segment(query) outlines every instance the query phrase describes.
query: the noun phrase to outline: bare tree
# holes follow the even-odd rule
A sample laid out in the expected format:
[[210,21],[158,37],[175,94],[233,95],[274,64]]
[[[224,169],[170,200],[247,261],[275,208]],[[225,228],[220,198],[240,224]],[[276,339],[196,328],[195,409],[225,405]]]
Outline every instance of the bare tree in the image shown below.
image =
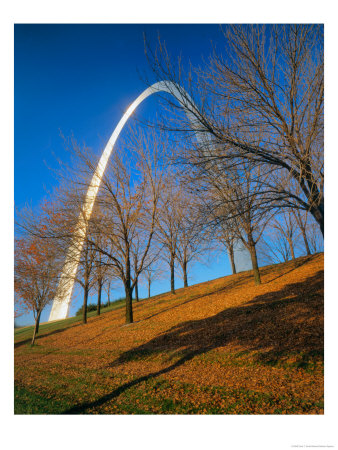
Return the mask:
[[[101,181],[101,188],[96,201],[101,214],[93,214],[92,218],[95,230],[105,237],[105,244],[103,245],[97,240],[89,237],[89,241],[98,252],[107,257],[107,263],[111,268],[116,276],[123,282],[126,296],[126,323],[133,323],[132,294],[140,274],[147,263],[147,256],[154,233],[159,197],[159,190],[161,179],[161,172],[156,148],[161,144],[150,138],[146,140],[143,134],[134,134],[123,147],[124,153],[116,151],[111,160]],[[96,170],[87,154],[81,154],[88,168]],[[138,253],[137,267],[133,256],[138,245]],[[128,154],[125,153],[128,147]],[[142,239],[138,238],[142,235]]]
[[163,256],[169,265],[170,269],[170,281],[171,293],[175,294],[175,263],[177,256],[177,251],[180,233],[183,223],[182,224],[183,217],[181,209],[181,205],[182,193],[178,184],[175,180],[174,175],[170,174],[164,179],[163,179],[161,192],[159,212],[156,229],[156,239],[163,249]]
[[[72,280],[83,288],[83,295],[82,318],[83,325],[87,323],[87,310],[89,293],[95,287],[96,281],[96,264],[97,252],[91,242],[96,234],[93,229],[94,223],[91,221],[87,221],[87,232],[82,250],[80,256],[70,251],[72,241],[76,238],[75,234],[76,224],[80,214],[84,220],[83,200],[86,183],[80,178],[77,179],[73,178],[72,183],[64,186],[53,193],[52,201],[44,205],[43,210],[45,215],[48,219],[48,227],[38,234],[43,239],[49,242],[56,247],[63,256],[63,259],[67,258],[78,265],[78,269]],[[58,288],[62,289],[61,284]],[[38,232],[35,229],[34,233]]]
[[293,210],[292,212],[294,216],[301,233],[306,251],[306,254],[309,256],[311,253],[309,242],[307,234],[308,215],[308,211]]
[[295,261],[295,250],[298,243],[299,231],[293,210],[287,210],[275,215],[267,227],[266,234],[263,239],[263,243],[260,249],[266,256],[274,262],[285,262],[291,259]]
[[101,302],[102,292],[104,281],[104,270],[103,270],[106,266],[102,264],[102,257],[100,252],[95,262],[96,281],[97,291],[98,296],[97,297],[97,315],[100,315],[101,311]]
[[181,215],[178,228],[178,236],[176,256],[181,268],[184,283],[184,287],[188,287],[188,267],[193,261],[201,258],[204,253],[208,250],[209,239],[207,229],[204,222],[204,216],[200,214],[200,210],[195,197],[190,194],[182,187],[180,202],[177,206],[179,208],[177,212]]
[[[215,219],[218,226],[216,228],[216,239],[221,242],[221,243],[227,252],[230,262],[233,275],[237,273],[236,269],[234,253],[234,247],[236,240],[236,227],[235,222],[231,223],[229,220],[225,221],[224,220],[220,220],[216,217]],[[225,216],[225,212],[221,213],[221,218]]]
[[269,205],[262,201],[260,190],[260,182],[271,175],[269,173],[265,173],[260,169],[246,161],[242,161],[237,168],[232,168],[231,172],[220,174],[218,168],[215,170],[209,169],[200,182],[203,183],[207,191],[205,198],[206,217],[209,217],[209,221],[219,228],[220,224],[223,228],[228,230],[231,245],[234,247],[236,241],[241,241],[250,254],[254,277],[256,284],[261,284],[256,247],[270,218],[273,213]]
[[187,142],[192,135],[204,135],[205,139],[187,146],[184,154],[177,155],[178,160],[188,165],[198,174],[207,170],[211,163],[217,162],[219,168],[226,172],[237,166],[238,160],[244,160],[257,167],[262,166],[275,175],[261,182],[260,193],[280,208],[294,208],[307,211],[315,218],[324,234],[323,110],[324,92],[323,65],[323,25],[226,25],[223,30],[226,52],[224,57],[216,48],[207,65],[200,69],[190,71],[186,81],[182,67],[176,67],[161,42],[155,52],[147,46],[147,53],[151,69],[158,80],[167,80],[167,87],[177,101],[168,100],[176,112],[183,107],[190,113],[187,121],[182,114],[176,114],[172,124],[168,126],[168,116],[163,126],[168,128],[185,131]]
[[[134,273],[133,274],[133,281],[135,282],[134,286],[135,292],[135,301],[138,302],[139,300],[139,293],[138,289],[139,285],[139,276],[141,275],[141,271],[139,270],[139,266],[140,260],[143,250],[143,243],[145,238],[144,233],[140,230],[139,234],[135,237],[131,251],[132,255]],[[144,269],[149,264],[149,260],[151,252],[151,249],[149,249],[147,257],[147,261],[144,265]]]
[[[94,273],[94,282],[97,293],[97,315],[100,315],[101,311],[101,302],[102,292],[105,282],[108,281],[108,277],[111,276],[109,272],[109,261],[106,255],[104,255],[100,252],[96,250],[94,257],[93,269]],[[96,242],[95,247],[99,246],[100,248],[104,248],[106,243],[105,236],[101,234],[101,229],[93,229],[95,226],[95,221],[90,221],[89,233],[91,233],[90,240]],[[93,215],[96,216],[101,213],[95,208]],[[109,290],[108,293],[110,295]]]
[[96,263],[97,253],[89,237],[89,234],[87,234],[80,257],[75,259],[78,264],[78,269],[74,279],[74,281],[82,287],[83,291],[82,321],[85,325],[87,322],[87,313],[88,299],[90,291],[95,287],[97,280]]
[[323,237],[318,232],[318,228],[317,224],[313,222],[309,222],[307,225],[307,235],[311,253],[315,253],[322,252],[323,250]]
[[296,223],[295,217],[290,210],[279,214],[278,218],[274,216],[274,219],[270,225],[274,229],[276,230],[278,234],[284,238],[288,245],[290,250],[291,259],[295,261],[295,246],[296,240],[298,236],[297,221]]
[[154,281],[162,279],[164,275],[164,271],[160,264],[159,260],[155,261],[144,270],[143,275],[146,281],[148,290],[148,298],[152,297],[151,296],[151,287]]
[[135,239],[131,250],[133,262],[133,274],[132,278],[135,283],[135,301],[138,302],[139,300],[139,294],[138,290],[140,278],[141,275],[145,275],[148,280],[153,277],[157,279],[157,275],[152,272],[156,264],[158,266],[159,257],[161,253],[161,249],[154,238],[148,251],[147,256],[143,263],[143,267],[140,271],[140,263],[142,255],[145,238],[144,232],[141,229],[139,233]]
[[107,306],[110,306],[111,302],[111,292],[115,278],[113,271],[111,270],[110,269],[109,264],[106,268],[105,273],[103,288],[105,291],[107,295]]
[[162,252],[163,248],[156,239],[153,239],[152,243],[147,256],[147,261],[142,271],[139,276],[141,276],[141,284],[145,282],[147,287],[148,293],[148,299],[150,296],[151,290],[151,286],[154,281],[162,279],[164,276],[163,261]]

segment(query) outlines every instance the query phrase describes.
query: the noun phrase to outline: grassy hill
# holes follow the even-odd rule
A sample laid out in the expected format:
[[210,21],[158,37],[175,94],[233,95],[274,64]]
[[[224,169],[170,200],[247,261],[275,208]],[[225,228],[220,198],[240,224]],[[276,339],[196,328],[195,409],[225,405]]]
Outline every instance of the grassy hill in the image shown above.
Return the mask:
[[[61,331],[69,327],[77,324],[81,324],[82,320],[82,312],[81,314],[73,317],[58,321],[40,323],[39,330],[39,336],[45,336],[55,332]],[[34,324],[30,326],[19,327],[14,330],[14,339],[15,347],[24,343],[31,343],[34,328]],[[124,308],[125,304],[124,300],[119,300],[114,302],[109,306],[105,307],[101,307],[101,313],[109,312],[120,308]],[[97,315],[96,311],[91,311],[87,313],[87,317],[89,318]]]
[[34,349],[28,346],[32,331],[29,327],[15,331],[15,413],[20,414],[79,414],[307,414],[323,414],[323,253],[296,261],[262,268],[262,285],[255,286],[250,271],[177,290],[176,295],[168,293],[134,304],[134,324],[125,325],[124,308],[119,305],[98,317],[93,315],[84,326],[75,318],[41,326],[41,334]]

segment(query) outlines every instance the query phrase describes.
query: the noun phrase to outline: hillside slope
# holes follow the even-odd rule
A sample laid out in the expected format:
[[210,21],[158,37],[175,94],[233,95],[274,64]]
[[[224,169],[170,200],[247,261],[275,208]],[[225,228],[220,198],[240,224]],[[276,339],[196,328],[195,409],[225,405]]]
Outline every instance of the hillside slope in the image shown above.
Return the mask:
[[38,345],[32,350],[25,341],[16,343],[15,356],[15,413],[157,413],[300,414],[323,414],[323,253],[311,257],[262,269],[262,285],[255,286],[250,272],[230,276],[178,290],[176,295],[166,294],[135,304],[134,324],[124,325],[124,309],[118,309],[90,319],[87,325],[74,324],[65,329],[54,330],[38,339]]

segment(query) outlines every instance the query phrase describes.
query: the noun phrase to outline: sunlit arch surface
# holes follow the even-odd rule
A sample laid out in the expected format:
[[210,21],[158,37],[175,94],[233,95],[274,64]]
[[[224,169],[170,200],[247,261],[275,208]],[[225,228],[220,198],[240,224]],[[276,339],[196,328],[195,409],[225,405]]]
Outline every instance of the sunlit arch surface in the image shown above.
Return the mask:
[[[75,231],[73,241],[69,248],[60,278],[59,286],[57,294],[54,299],[49,319],[51,321],[65,319],[68,315],[75,278],[87,230],[87,223],[90,218],[95,201],[100,185],[101,180],[117,139],[124,126],[131,115],[142,101],[152,94],[163,91],[171,94],[176,98],[183,108],[194,129],[195,117],[187,108],[197,111],[196,107],[186,92],[181,87],[170,81],[162,81],[154,84],[145,90],[129,107],[117,125],[108,142],[99,161],[87,192],[83,207],[82,213],[79,217]],[[205,141],[205,135],[196,130],[196,136],[199,141]],[[245,268],[250,270],[250,267]]]

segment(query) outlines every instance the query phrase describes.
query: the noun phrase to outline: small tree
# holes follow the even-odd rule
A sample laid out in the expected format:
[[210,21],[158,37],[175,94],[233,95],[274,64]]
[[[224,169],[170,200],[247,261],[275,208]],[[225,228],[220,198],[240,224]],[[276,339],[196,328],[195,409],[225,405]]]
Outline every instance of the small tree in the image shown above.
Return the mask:
[[107,306],[110,306],[111,302],[111,292],[113,286],[114,288],[114,282],[116,278],[113,271],[111,269],[109,265],[107,265],[105,269],[104,281],[103,288],[107,295]]
[[260,186],[261,180],[271,175],[265,173],[253,165],[245,161],[238,161],[238,167],[233,168],[226,173],[220,174],[218,166],[213,171],[210,167],[204,179],[205,185],[209,187],[208,199],[206,204],[209,216],[217,225],[221,225],[225,230],[229,225],[229,233],[231,233],[232,245],[237,241],[241,241],[250,254],[254,277],[256,284],[261,284],[260,273],[258,263],[256,247],[271,216],[273,211],[268,202],[262,202],[262,195],[260,192]]
[[144,270],[143,275],[146,281],[148,290],[148,298],[152,297],[151,296],[151,286],[153,282],[162,278],[164,274],[164,271],[160,264],[160,260],[158,259],[154,261],[153,262],[153,263]]
[[75,280],[83,289],[83,306],[82,310],[83,314],[83,324],[87,324],[87,308],[89,292],[94,286],[96,282],[95,271],[95,262],[96,252],[92,244],[86,239],[83,247]]
[[15,271],[14,280],[15,302],[22,310],[33,312],[35,323],[31,346],[35,344],[36,335],[38,334],[41,315],[43,310],[54,298],[59,280],[59,274],[60,266],[58,256],[50,242],[37,237],[28,235],[15,241]]
[[323,244],[324,246],[323,238],[319,232],[318,227],[318,225],[313,221],[307,224],[307,235],[311,253],[323,252]]
[[[289,252],[292,260],[295,260],[295,246],[298,235],[297,223],[293,212],[289,210],[283,212],[277,216],[275,216],[270,226],[274,229],[279,240],[286,242],[289,248]],[[285,253],[288,254],[288,252]]]
[[161,192],[161,199],[156,230],[156,239],[157,241],[163,249],[163,256],[169,265],[170,271],[170,283],[171,293],[175,295],[175,263],[177,256],[177,251],[180,231],[182,228],[182,219],[183,217],[181,208],[182,204],[182,193],[178,185],[174,180],[173,173],[163,180]]
[[213,240],[218,247],[220,241],[227,254],[231,264],[232,274],[236,274],[237,272],[235,261],[235,244],[237,239],[236,234],[236,225],[235,221],[227,220],[222,220],[222,218],[226,217],[226,210],[222,212],[222,207],[220,206],[219,208],[211,210],[212,217],[211,219],[212,223],[209,229],[209,234],[213,236]]
[[[95,251],[93,264],[94,280],[94,286],[97,292],[97,315],[100,315],[101,311],[101,305],[102,291],[104,287],[105,282],[108,281],[109,271],[109,262],[107,256],[98,251]],[[105,244],[105,237],[100,231],[100,229],[96,229],[95,232],[91,233],[90,239],[96,242],[96,246],[104,248]],[[95,225],[95,221],[91,221],[88,232],[93,229]],[[96,207],[94,215],[100,214]],[[109,304],[110,302],[110,296],[109,298]],[[110,295],[110,292],[107,293]]]
[[277,263],[290,261],[290,259],[295,260],[295,250],[298,239],[299,231],[298,231],[296,222],[294,217],[292,211],[284,211],[274,217],[268,225],[260,246],[260,255],[269,262]]
[[[106,238],[101,242],[93,236],[86,237],[96,250],[107,258],[107,262],[116,277],[122,281],[124,286],[126,299],[126,323],[133,323],[132,294],[138,280],[139,275],[148,264],[148,255],[155,229],[159,198],[159,192],[162,174],[158,154],[159,143],[150,137],[146,141],[144,135],[133,135],[120,153],[118,148],[107,166],[106,172],[101,181],[101,187],[96,200],[97,209],[93,211],[91,220],[94,225],[93,230]],[[88,169],[95,170],[92,164],[90,154],[82,153],[81,157]],[[128,147],[128,158],[125,151]],[[134,255],[137,254],[136,265]],[[133,159],[134,165],[130,164]]]
[[229,221],[225,223],[222,220],[221,222],[218,229],[219,235],[218,233],[219,240],[226,250],[227,251],[231,266],[232,272],[232,274],[236,274],[237,272],[236,268],[234,250],[234,246],[236,239],[234,232]]
[[307,211],[294,210],[292,212],[294,216],[301,233],[303,239],[306,252],[307,256],[311,255],[311,253],[308,236],[307,235],[308,215]]
[[181,216],[179,221],[178,234],[178,238],[176,256],[181,269],[184,283],[184,287],[188,287],[188,268],[192,263],[200,258],[207,251],[209,239],[208,238],[207,229],[205,225],[204,217],[200,212],[196,199],[189,193],[186,191],[181,193],[180,204],[178,205]]

